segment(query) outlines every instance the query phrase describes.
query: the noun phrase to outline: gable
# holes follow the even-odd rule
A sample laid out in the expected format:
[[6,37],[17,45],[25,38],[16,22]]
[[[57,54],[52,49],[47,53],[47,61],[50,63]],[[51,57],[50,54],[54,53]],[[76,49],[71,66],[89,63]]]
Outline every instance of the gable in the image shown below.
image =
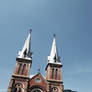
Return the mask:
[[39,72],[38,74],[32,77],[29,82],[29,86],[30,90],[37,88],[39,88],[43,90],[46,90],[47,88],[47,82],[45,78],[44,80],[44,78]]

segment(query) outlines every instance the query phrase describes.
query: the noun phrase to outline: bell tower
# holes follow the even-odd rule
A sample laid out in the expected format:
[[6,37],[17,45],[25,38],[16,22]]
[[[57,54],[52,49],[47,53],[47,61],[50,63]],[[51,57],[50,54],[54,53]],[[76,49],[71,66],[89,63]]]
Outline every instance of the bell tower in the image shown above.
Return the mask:
[[23,49],[21,51],[20,50],[16,59],[16,64],[14,72],[10,81],[9,88],[8,86],[8,91],[6,92],[27,92],[27,88],[29,79],[29,73],[32,62],[32,54],[30,50],[31,35],[31,32],[30,32],[24,45]]
[[63,92],[63,87],[62,74],[62,65],[59,57],[58,54],[56,46],[56,37],[54,34],[54,37],[51,50],[50,56],[48,56],[48,63],[46,67],[46,79],[48,83],[47,92]]

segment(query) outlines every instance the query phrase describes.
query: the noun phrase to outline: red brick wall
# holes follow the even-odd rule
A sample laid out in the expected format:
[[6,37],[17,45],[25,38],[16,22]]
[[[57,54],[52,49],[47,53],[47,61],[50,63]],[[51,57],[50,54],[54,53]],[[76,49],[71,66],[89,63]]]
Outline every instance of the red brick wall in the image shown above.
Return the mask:
[[[40,73],[35,76],[29,81],[30,91],[34,88],[39,88],[43,90],[43,92],[46,92],[47,88],[47,83],[45,79],[44,79]],[[40,82],[36,82],[37,77],[38,78],[40,78]]]

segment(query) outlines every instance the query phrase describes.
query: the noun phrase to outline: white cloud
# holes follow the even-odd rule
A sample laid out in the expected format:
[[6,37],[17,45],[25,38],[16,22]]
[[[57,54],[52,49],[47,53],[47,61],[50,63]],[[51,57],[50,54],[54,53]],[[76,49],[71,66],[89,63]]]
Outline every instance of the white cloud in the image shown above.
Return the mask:
[[81,68],[77,69],[77,72],[80,73],[91,73],[92,71],[92,69],[88,68]]

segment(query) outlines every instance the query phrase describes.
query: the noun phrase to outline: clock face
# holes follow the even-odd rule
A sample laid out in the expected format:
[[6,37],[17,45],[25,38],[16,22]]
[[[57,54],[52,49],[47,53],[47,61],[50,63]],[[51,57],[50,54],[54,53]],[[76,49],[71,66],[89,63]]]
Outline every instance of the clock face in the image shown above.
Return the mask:
[[35,80],[37,83],[41,82],[40,78],[38,78]]
[[58,92],[58,88],[57,87],[53,87],[51,90],[51,92]]

